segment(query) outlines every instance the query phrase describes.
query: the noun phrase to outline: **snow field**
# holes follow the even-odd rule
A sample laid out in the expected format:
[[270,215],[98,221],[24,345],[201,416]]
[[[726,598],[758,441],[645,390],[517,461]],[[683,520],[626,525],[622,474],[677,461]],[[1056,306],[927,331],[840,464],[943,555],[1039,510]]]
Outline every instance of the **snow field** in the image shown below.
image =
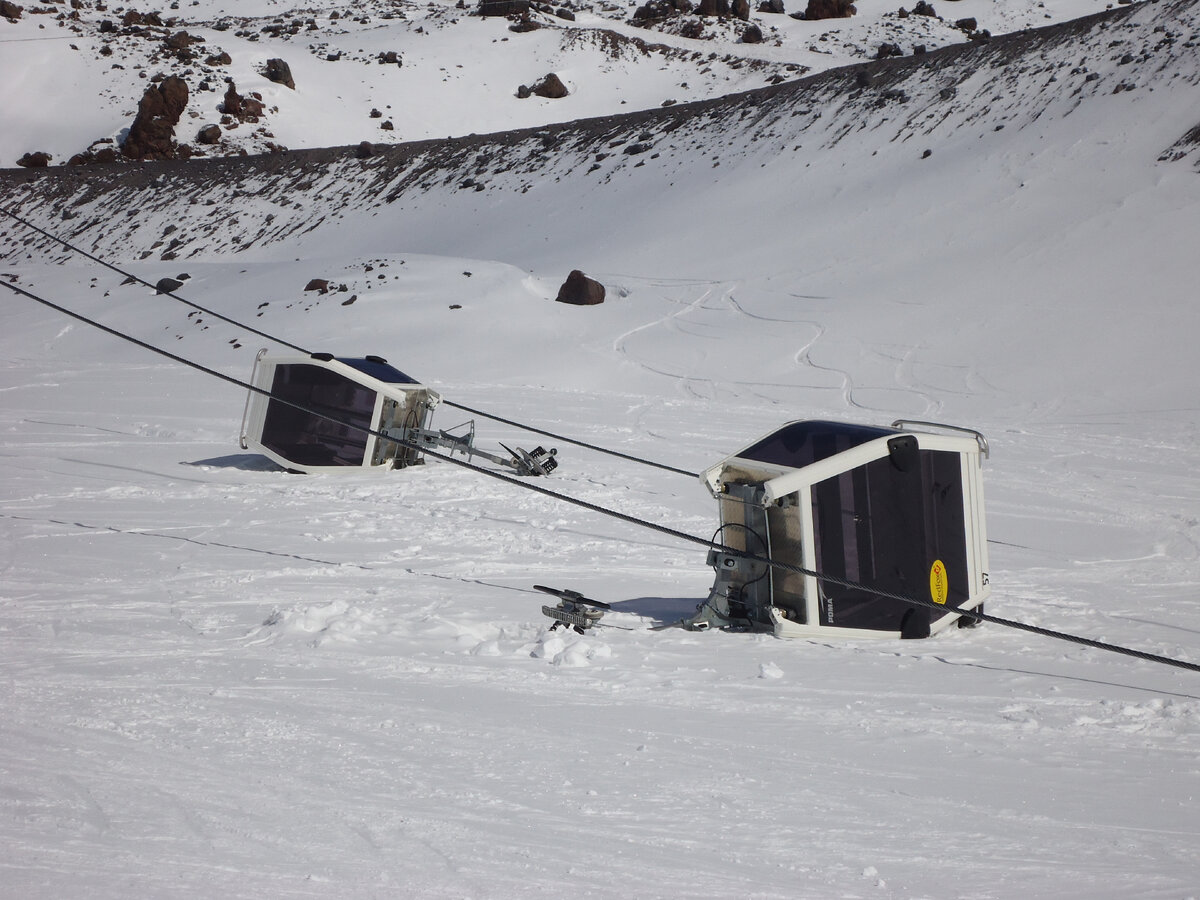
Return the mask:
[[[691,612],[712,583],[698,548],[435,462],[400,473],[291,477],[236,446],[243,394],[10,296],[0,331],[0,673],[0,837],[5,847],[0,893],[10,897],[771,897],[1178,898],[1195,896],[1200,695],[1193,674],[996,627],[951,632],[925,642],[784,642],[762,635],[647,630]],[[875,113],[855,138],[833,143],[833,120],[751,142],[733,125],[640,167],[612,165],[609,181],[545,177],[513,172],[486,192],[410,191],[390,206],[345,203],[334,174],[287,199],[318,230],[237,250],[227,242],[280,211],[269,182],[239,184],[238,216],[176,260],[137,259],[172,223],[190,235],[203,220],[162,185],[131,218],[110,199],[80,206],[87,242],[149,280],[188,273],[182,294],[316,350],[380,354],[455,401],[695,471],[789,419],[823,416],[884,425],[900,414],[980,427],[994,450],[985,468],[994,598],[989,613],[1196,661],[1200,504],[1192,262],[1184,239],[1197,233],[1197,174],[1156,157],[1200,117],[1192,85],[1196,61],[1176,56],[1174,68],[1128,92],[1071,96],[1028,77],[985,114],[971,100],[920,139],[894,112]],[[262,340],[86,265],[39,260],[4,226],[2,272],[31,290],[241,379]],[[716,526],[716,505],[696,481],[559,444],[561,468],[544,486],[706,538]],[[573,588],[615,607],[593,633],[550,633],[534,583]],[[572,267],[601,278],[610,293],[600,308],[564,308],[551,298]],[[480,419],[482,445],[553,443]],[[302,290],[316,276],[348,288],[321,295]],[[443,406],[434,422],[446,428],[467,417]],[[43,227],[66,227],[27,198]]]

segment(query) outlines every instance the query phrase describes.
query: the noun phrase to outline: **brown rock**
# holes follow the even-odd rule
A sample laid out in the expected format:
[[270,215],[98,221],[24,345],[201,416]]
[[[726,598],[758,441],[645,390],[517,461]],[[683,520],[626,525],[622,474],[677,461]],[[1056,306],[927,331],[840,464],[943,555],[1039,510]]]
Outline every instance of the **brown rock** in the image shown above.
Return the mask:
[[805,20],[816,20],[832,18],[843,18],[850,17],[856,14],[856,8],[850,0],[809,0],[804,16]]
[[188,49],[194,43],[201,42],[201,39],[194,37],[185,31],[181,31],[172,35],[165,39],[164,45],[167,49],[179,51]]
[[172,75],[148,87],[139,104],[138,114],[122,147],[123,154],[130,159],[169,159],[177,157],[177,148],[174,141],[174,128],[178,123],[189,97],[188,85],[182,78]]
[[231,80],[223,99],[222,111],[228,115],[240,118],[242,114],[243,98],[237,91],[235,85]]
[[582,272],[578,270],[573,270],[561,287],[555,301],[575,305],[597,305],[603,303],[605,298],[605,289],[602,284],[588,277]]
[[18,166],[29,168],[43,168],[48,166],[52,158],[50,154],[40,151],[34,152],[26,152],[17,162]]
[[23,11],[23,7],[7,0],[0,0],[0,16],[13,20],[19,19]]
[[559,99],[568,96],[568,91],[566,87],[555,73],[549,73],[539,82],[530,89],[532,93],[539,96],[551,99]]
[[529,0],[481,0],[478,9],[480,16],[487,17],[529,14],[530,4]]
[[281,84],[295,91],[295,85],[289,65],[284,60],[277,58],[273,58],[268,60],[263,74],[272,82]]

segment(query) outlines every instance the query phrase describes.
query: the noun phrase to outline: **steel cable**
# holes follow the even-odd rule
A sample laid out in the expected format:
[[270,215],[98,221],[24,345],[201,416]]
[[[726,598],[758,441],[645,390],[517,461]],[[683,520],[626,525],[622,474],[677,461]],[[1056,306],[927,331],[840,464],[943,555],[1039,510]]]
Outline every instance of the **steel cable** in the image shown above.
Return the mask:
[[814,578],[824,583],[867,592],[876,596],[944,613],[951,612],[973,619],[1177,668],[1200,672],[1200,664],[1167,657],[975,611],[950,610],[931,601],[824,574],[808,568],[740,550],[682,531],[557,492],[530,481],[526,481],[424,448],[390,434],[317,411],[158,347],[98,322],[8,282],[0,281],[9,290],[121,339],[196,370],[293,408],[349,428],[400,444],[430,456],[526,490],[686,542],[711,548],[780,570]]

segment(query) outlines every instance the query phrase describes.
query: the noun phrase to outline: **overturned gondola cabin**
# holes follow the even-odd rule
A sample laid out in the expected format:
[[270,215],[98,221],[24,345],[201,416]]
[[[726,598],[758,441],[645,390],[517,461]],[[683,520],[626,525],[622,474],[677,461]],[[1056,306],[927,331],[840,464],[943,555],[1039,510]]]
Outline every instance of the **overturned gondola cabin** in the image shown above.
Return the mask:
[[338,358],[325,354],[269,357],[263,352],[258,355],[250,383],[271,396],[251,391],[243,417],[241,447],[259,451],[286,469],[307,473],[338,470],[348,467],[400,468],[418,462],[418,450],[370,432],[384,432],[402,437],[424,428],[441,396],[376,356]]
[[[984,437],[976,432],[924,423],[898,421],[888,428],[821,421],[798,421],[785,425],[702,473],[702,479],[720,502],[720,525],[709,560],[718,573],[710,596],[691,621],[692,628],[731,626],[770,628],[780,637],[833,636],[926,637],[956,622],[965,625],[976,621],[957,612],[981,609],[990,591],[980,463],[989,451]],[[767,558],[806,570],[808,575],[772,566],[750,557]],[[928,606],[907,603],[874,591],[932,601]]]

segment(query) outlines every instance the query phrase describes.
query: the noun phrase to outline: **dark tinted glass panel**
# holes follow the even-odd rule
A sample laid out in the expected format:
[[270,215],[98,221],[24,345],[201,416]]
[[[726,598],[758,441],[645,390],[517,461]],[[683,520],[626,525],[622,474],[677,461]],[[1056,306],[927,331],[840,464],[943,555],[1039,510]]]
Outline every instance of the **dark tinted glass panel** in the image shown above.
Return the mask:
[[[369,436],[366,432],[292,407],[271,399],[268,403],[263,429],[263,445],[286,459],[303,466],[361,465]],[[370,427],[376,398],[375,392],[339,374],[315,365],[297,364],[276,366],[272,390],[274,395],[357,426]]]
[[[965,519],[960,455],[952,452],[919,451],[920,465],[900,467],[904,460],[885,457],[812,486],[818,572],[894,593],[926,599],[931,599],[931,570],[938,561],[942,562],[948,584],[946,607],[957,608],[969,597]],[[899,630],[906,614],[928,624],[938,613],[861,590],[821,582],[820,623],[841,627]]]
[[739,457],[776,465],[800,468],[877,438],[897,434],[893,430],[874,427],[822,421],[805,421],[791,424],[768,436],[744,451],[737,453]]
[[[886,457],[814,485],[812,493],[818,570],[823,574],[900,594],[915,595],[928,592],[928,568],[923,565],[921,472],[916,468],[902,472]],[[821,582],[820,624],[842,627],[899,630],[901,618],[912,606],[862,590]]]
[[361,358],[338,358],[339,361],[383,382],[401,384],[419,384],[415,379],[387,364]]

